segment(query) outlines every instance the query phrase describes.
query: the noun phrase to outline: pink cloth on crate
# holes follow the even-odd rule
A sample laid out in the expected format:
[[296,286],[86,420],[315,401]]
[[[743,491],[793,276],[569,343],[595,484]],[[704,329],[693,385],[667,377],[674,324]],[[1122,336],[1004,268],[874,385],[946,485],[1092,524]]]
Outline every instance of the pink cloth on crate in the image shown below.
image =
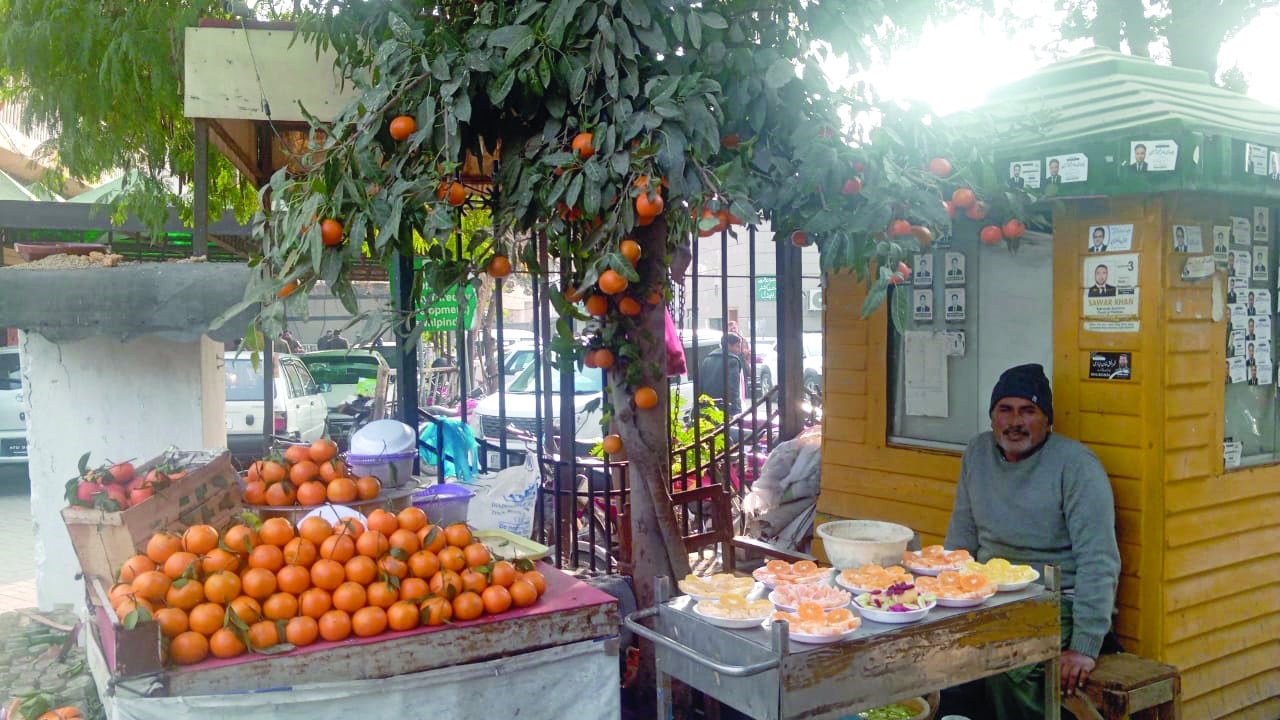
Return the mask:
[[682,375],[687,372],[687,368],[685,355],[678,331],[668,309],[664,309],[665,321],[666,372],[669,377]]

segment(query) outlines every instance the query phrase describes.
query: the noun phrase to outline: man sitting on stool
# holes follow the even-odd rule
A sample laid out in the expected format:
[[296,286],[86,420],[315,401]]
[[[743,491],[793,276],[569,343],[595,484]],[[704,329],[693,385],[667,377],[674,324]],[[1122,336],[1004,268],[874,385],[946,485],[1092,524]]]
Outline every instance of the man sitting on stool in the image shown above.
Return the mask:
[[[968,549],[980,563],[998,557],[1015,564],[1029,564],[1042,573],[1045,565],[1054,565],[1060,572],[1062,645],[1060,668],[1063,694],[1072,694],[1084,685],[1107,638],[1120,574],[1113,495],[1108,477],[1098,458],[1080,443],[1052,432],[1053,414],[1051,386],[1040,365],[1032,364],[1006,369],[993,389],[989,411],[992,429],[971,439],[964,454],[954,507],[944,544],[947,549]],[[1043,665],[1019,668],[1001,675],[945,691],[939,715],[958,712],[975,719],[1014,720],[1042,718],[1044,703]]]

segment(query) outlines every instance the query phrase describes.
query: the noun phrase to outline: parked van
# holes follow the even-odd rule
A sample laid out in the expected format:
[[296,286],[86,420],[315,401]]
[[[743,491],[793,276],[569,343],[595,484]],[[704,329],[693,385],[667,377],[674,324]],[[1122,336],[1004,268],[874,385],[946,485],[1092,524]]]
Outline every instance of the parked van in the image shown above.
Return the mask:
[[225,425],[228,445],[234,458],[242,464],[262,456],[267,451],[263,433],[264,423],[270,422],[272,434],[289,438],[298,442],[311,442],[325,436],[328,408],[319,387],[306,367],[297,356],[289,354],[275,354],[273,418],[265,418],[265,383],[261,365],[255,369],[248,353],[227,352],[224,356],[226,391]]
[[27,463],[27,445],[26,416],[22,406],[22,391],[18,347],[0,347],[0,465],[18,465]]

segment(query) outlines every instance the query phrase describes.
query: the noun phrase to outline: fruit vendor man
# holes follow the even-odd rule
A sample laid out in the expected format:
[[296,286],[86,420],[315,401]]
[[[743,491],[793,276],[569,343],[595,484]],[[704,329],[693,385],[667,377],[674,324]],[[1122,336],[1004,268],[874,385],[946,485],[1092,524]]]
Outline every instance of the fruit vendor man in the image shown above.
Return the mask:
[[[992,390],[989,411],[992,429],[971,439],[964,453],[954,507],[944,545],[949,549],[968,549],[980,563],[999,557],[1016,564],[1028,564],[1041,572],[1046,564],[1058,568],[1063,591],[1061,607],[1062,647],[1060,662],[1062,692],[1069,695],[1083,687],[1107,639],[1110,651],[1114,642],[1109,633],[1121,566],[1116,537],[1114,500],[1108,477],[1098,458],[1081,443],[1052,432],[1054,414],[1050,384],[1040,364],[1027,364],[1005,370]],[[1042,718],[1044,701],[1043,666],[1030,666],[946,692],[943,708],[972,717],[1005,720]]]

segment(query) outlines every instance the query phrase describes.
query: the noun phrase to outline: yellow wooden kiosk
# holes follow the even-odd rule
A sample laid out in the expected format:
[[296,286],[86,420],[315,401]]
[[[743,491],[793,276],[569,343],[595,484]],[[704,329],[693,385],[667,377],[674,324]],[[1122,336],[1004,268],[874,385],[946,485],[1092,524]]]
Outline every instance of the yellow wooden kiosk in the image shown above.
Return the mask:
[[[983,110],[999,127],[998,166],[1010,182],[1042,194],[1052,233],[1028,233],[1017,248],[978,243],[978,223],[958,218],[951,239],[930,249],[933,265],[929,280],[894,289],[913,293],[908,327],[894,328],[884,307],[866,319],[842,310],[825,315],[825,404],[821,516],[884,519],[916,528],[925,543],[941,543],[949,517],[964,442],[989,427],[986,402],[999,372],[1021,362],[1042,362],[1053,380],[1056,431],[1086,443],[1100,457],[1112,479],[1123,568],[1115,627],[1126,649],[1179,667],[1186,718],[1280,718],[1280,405],[1276,393],[1277,209],[1280,205],[1280,111],[1211,85],[1206,75],[1104,51],[1090,51],[1001,89]],[[827,308],[859,307],[866,289],[852,275],[827,277]]]

